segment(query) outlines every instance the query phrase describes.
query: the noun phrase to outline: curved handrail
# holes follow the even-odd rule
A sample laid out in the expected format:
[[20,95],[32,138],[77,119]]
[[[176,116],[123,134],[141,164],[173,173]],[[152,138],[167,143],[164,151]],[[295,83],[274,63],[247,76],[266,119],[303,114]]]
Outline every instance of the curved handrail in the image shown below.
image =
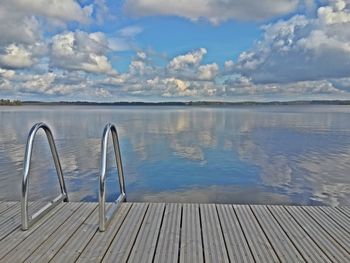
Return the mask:
[[[126,201],[125,184],[123,170],[120,150],[118,136],[116,126],[108,122],[105,127],[103,133],[101,144],[101,161],[100,166],[99,189],[99,229],[102,233],[106,229],[111,219],[119,207],[120,203]],[[114,201],[114,207],[111,207],[108,212],[108,215],[106,215],[105,206],[105,188],[107,161],[108,138],[110,133],[112,134],[114,152],[117,165],[119,181],[120,190],[120,194],[118,198]]]
[[[21,209],[21,220],[22,230],[26,230],[48,212],[52,209],[59,203],[63,201],[68,203],[68,197],[63,175],[61,166],[59,158],[52,133],[49,127],[45,123],[41,122],[34,125],[30,131],[28,136],[25,153],[24,166],[24,171],[22,181]],[[39,129],[44,129],[50,148],[54,162],[60,185],[61,193],[60,195],[33,214],[30,218],[28,215],[28,200],[29,178],[33,144],[36,134]]]

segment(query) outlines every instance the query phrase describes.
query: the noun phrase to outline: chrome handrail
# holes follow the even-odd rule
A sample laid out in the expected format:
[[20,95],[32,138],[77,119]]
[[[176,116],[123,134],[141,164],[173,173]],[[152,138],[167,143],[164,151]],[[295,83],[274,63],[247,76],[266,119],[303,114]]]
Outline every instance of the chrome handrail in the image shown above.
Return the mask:
[[[59,158],[52,133],[49,127],[45,123],[41,122],[34,125],[30,131],[28,136],[25,153],[24,165],[24,169],[22,181],[21,209],[21,226],[22,230],[26,230],[46,214],[58,204],[63,201],[64,202],[68,202],[68,197],[63,175],[61,166]],[[43,129],[47,137],[57,173],[60,185],[61,193],[60,195],[40,209],[31,216],[28,215],[28,200],[29,178],[31,161],[33,144],[36,134],[39,129]]]
[[[118,136],[116,126],[108,122],[105,127],[103,133],[101,144],[101,161],[100,166],[99,189],[99,229],[101,232],[105,231],[111,219],[119,207],[121,202],[126,201],[125,184],[123,170],[120,150]],[[120,193],[119,197],[115,200],[114,204],[109,210],[107,216],[105,209],[105,194],[107,159],[108,140],[110,132],[112,135],[114,152],[118,171],[119,183],[120,189]]]

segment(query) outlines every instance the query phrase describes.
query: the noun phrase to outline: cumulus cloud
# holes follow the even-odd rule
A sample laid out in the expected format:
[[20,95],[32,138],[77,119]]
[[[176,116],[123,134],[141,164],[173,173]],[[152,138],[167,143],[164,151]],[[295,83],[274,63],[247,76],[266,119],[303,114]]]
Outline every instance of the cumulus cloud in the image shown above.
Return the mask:
[[215,78],[219,71],[219,66],[215,63],[211,63],[213,64],[208,64],[199,66],[198,71],[198,78],[202,80],[212,80]]
[[243,76],[239,76],[239,77],[225,81],[223,88],[221,92],[228,96],[262,96],[271,95],[279,97],[291,97],[302,99],[308,96],[320,96],[327,95],[328,97],[337,96],[345,93],[330,81],[326,80],[312,81],[302,81],[290,83],[282,83],[278,84],[274,83],[266,84],[257,84],[253,83],[251,79]]
[[6,78],[10,79],[14,77],[16,73],[14,70],[8,70],[1,68],[0,69],[0,75],[2,78]]
[[281,0],[277,1],[271,0],[263,0],[259,1],[253,0],[194,0],[190,1],[182,0],[175,1],[159,0],[127,0],[125,4],[126,11],[133,15],[138,16],[167,15],[174,15],[186,18],[195,21],[204,18],[215,24],[231,19],[244,20],[263,20],[289,13],[295,10],[302,1],[296,0]]
[[5,48],[3,53],[0,53],[0,66],[4,68],[12,69],[19,68],[23,68],[28,67],[34,64],[34,61],[30,52],[24,48],[16,45],[15,44],[11,44]]
[[[101,32],[86,32],[79,30],[80,26],[56,27],[51,34],[47,34],[48,23],[75,21],[79,24],[89,22],[92,16],[95,18],[107,12],[104,0],[91,1],[101,10],[91,13],[92,5],[83,6],[76,1],[70,0],[58,1],[50,0],[46,11],[41,6],[42,0],[33,1],[33,5],[29,7],[29,0],[5,1],[0,5],[0,88],[3,94],[21,94],[25,96],[59,96],[63,98],[86,99],[116,100],[123,97],[132,98],[141,97],[167,99],[173,98],[196,99],[234,99],[299,98],[350,98],[350,2],[342,0],[330,0],[311,15],[297,15],[263,25],[261,39],[250,49],[243,52],[235,59],[229,58],[222,64],[214,61],[206,62],[207,48],[200,47],[169,58],[165,55],[161,57],[148,49],[142,50],[138,47],[136,35],[143,33],[143,28],[136,25],[130,25],[120,29],[111,36]],[[127,0],[124,8],[137,15],[162,14],[176,15],[195,20],[206,18],[215,24],[230,19],[263,19],[289,12],[302,3],[311,7],[310,1],[285,0],[276,2],[271,0],[255,1],[206,0],[196,4],[183,1]],[[112,67],[112,60],[117,58],[119,51],[133,50],[135,54],[125,72],[119,73]],[[258,4],[260,8],[251,8]]]
[[55,0],[2,0],[0,7],[0,45],[2,44],[7,45],[13,43],[31,44],[38,41],[42,38],[43,30],[41,23],[39,22],[39,18],[45,19],[48,22],[56,23],[58,22],[62,23],[70,21],[76,21],[80,23],[86,23],[90,21],[93,9],[93,5],[84,6],[82,7],[77,1],[71,0],[63,0],[59,1]]
[[58,24],[61,26],[67,22],[74,21],[81,23],[88,23],[91,19],[93,9],[93,5],[89,5],[81,6],[76,0],[64,0],[60,1],[54,0],[2,0],[0,6],[0,67],[10,69],[22,69],[36,66],[36,63],[41,63],[41,59],[47,59],[48,51],[47,44],[48,40],[45,34],[45,29],[49,28],[52,29]]
[[219,72],[219,67],[216,63],[208,64],[201,64],[202,61],[207,52],[206,48],[200,48],[189,52],[185,54],[179,55],[170,60],[167,66],[167,71],[169,75],[189,80],[193,80],[212,81],[216,77]]
[[82,7],[77,1],[73,0],[2,0],[1,9],[13,13],[18,13],[27,15],[30,14],[36,16],[42,16],[48,18],[58,19],[64,21],[77,21],[81,23],[86,23],[89,21],[93,11],[93,6],[89,5]]
[[74,32],[67,32],[55,35],[52,39],[51,52],[51,65],[57,67],[65,69],[82,70],[87,72],[96,73],[114,74],[116,73],[106,56],[109,49],[109,45],[108,40],[104,34],[100,32],[90,33],[90,34],[80,31]]
[[207,51],[205,48],[200,48],[200,49],[190,52],[186,54],[177,56],[173,58],[170,62],[168,66],[169,69],[174,71],[178,70],[182,70],[191,66],[194,66],[199,65]]
[[133,59],[130,64],[128,72],[108,78],[99,83],[107,88],[112,92],[118,92],[118,95],[123,95],[140,96],[145,97],[150,96],[162,98],[177,97],[189,97],[212,96],[216,94],[215,81],[215,77],[219,71],[218,65],[214,63],[210,64],[201,64],[203,57],[207,52],[205,48],[201,48],[179,55],[171,59],[165,67],[160,67],[154,64],[153,61],[146,52],[139,51]]
[[348,1],[340,0],[331,0],[329,4],[331,4],[329,6],[321,7],[317,10],[317,13],[319,18],[322,23],[329,24],[347,23],[350,22],[350,14],[348,9],[347,6],[349,3]]
[[250,78],[256,83],[286,83],[298,81],[315,81],[324,79],[341,78],[350,76],[350,30],[350,20],[346,19],[350,15],[349,2],[341,1],[331,1],[331,5],[319,8],[317,17],[313,19],[308,18],[305,16],[297,15],[287,20],[281,21],[263,26],[264,34],[262,40],[258,42],[254,49],[241,53],[236,62],[228,62],[225,68],[230,68],[231,72],[243,75]]

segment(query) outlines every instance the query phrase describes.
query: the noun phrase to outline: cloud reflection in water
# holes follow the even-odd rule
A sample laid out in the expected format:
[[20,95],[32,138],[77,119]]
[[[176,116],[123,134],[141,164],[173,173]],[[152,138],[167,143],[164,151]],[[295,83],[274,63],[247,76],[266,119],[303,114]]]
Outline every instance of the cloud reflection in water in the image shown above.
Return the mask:
[[[158,201],[286,204],[307,204],[350,205],[350,179],[348,175],[350,168],[350,108],[341,106],[245,107],[224,108],[148,107],[22,107],[16,108],[2,107],[0,113],[0,199],[14,200],[19,198],[19,192],[25,143],[29,129],[35,122],[45,121],[52,127],[63,167],[71,200],[97,200],[97,182],[100,148],[100,137],[105,123],[110,122],[117,124],[121,144],[127,188],[128,200],[133,201]],[[30,183],[32,199],[54,196],[57,189],[57,180],[52,160],[44,136],[39,136],[35,145],[32,173]],[[112,148],[109,150],[108,199],[116,196],[117,185],[115,164],[113,159]]]

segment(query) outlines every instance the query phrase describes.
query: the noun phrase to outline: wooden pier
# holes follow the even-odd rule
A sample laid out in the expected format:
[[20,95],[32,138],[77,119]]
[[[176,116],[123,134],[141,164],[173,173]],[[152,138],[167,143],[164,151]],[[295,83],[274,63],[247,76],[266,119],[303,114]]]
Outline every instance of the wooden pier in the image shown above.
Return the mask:
[[[98,232],[98,203],[73,202],[60,204],[27,231],[20,230],[20,202],[4,202],[0,203],[0,262],[175,262],[326,262],[350,262],[350,207],[326,207],[245,205],[136,203],[123,203],[105,232]],[[30,204],[30,210],[34,210],[43,205],[36,202]]]

